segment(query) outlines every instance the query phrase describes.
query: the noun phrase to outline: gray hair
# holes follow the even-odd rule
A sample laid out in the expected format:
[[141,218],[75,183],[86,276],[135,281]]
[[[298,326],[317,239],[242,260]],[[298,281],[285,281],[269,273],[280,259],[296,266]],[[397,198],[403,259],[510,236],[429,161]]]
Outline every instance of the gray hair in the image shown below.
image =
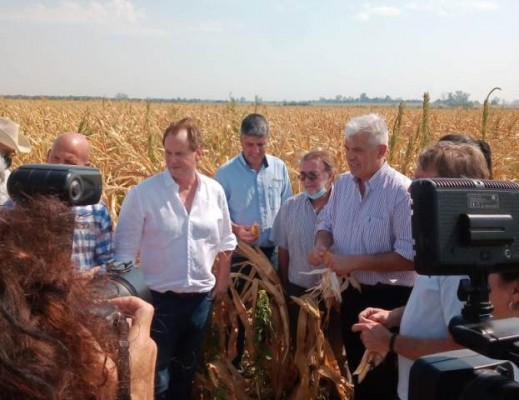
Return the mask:
[[241,124],[240,134],[242,135],[260,137],[265,137],[269,135],[269,126],[268,122],[264,116],[260,114],[253,113],[244,118]]
[[387,145],[389,141],[389,130],[386,122],[379,114],[371,113],[357,117],[356,117],[348,121],[345,128],[345,137],[348,139],[360,133],[367,133],[370,137],[369,142],[374,145],[384,144]]

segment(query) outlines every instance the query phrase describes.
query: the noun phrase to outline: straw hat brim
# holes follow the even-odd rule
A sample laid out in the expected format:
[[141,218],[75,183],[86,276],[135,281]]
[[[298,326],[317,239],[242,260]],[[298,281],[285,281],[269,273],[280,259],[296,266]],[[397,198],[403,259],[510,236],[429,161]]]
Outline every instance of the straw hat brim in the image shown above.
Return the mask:
[[6,146],[15,150],[22,153],[29,153],[31,149],[30,143],[28,139],[22,134],[18,132],[17,138],[17,142],[14,141],[13,138],[1,129],[0,130],[0,142]]

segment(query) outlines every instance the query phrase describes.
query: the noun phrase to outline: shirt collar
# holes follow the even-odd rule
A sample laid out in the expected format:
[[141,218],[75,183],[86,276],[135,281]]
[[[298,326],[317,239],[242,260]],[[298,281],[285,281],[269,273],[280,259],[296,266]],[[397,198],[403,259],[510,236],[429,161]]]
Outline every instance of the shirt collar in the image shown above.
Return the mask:
[[[244,156],[243,152],[240,152],[238,158],[243,165],[248,167],[252,169],[247,161]],[[268,162],[266,154],[263,160],[263,165],[266,169],[269,165]]]
[[[386,160],[380,169],[367,181],[365,183],[365,187],[370,189],[371,190],[375,189],[377,187],[383,183],[386,172],[390,167]],[[360,179],[355,176],[353,176],[353,180],[358,184]]]
[[[166,169],[163,173],[163,181],[166,186],[171,186],[177,191],[179,190],[179,186],[175,180],[172,177],[169,171],[169,170]],[[197,183],[200,183],[200,175],[198,171],[194,172],[196,173]]]

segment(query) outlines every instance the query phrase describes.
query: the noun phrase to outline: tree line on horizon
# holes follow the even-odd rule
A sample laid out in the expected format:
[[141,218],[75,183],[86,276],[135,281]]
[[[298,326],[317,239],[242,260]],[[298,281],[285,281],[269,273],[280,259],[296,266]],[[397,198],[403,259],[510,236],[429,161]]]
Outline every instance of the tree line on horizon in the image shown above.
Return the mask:
[[[36,100],[40,99],[57,100],[73,100],[77,101],[100,100],[135,101],[142,101],[164,103],[219,103],[223,104],[227,103],[244,104],[265,104],[291,106],[334,105],[365,105],[369,104],[392,105],[404,104],[413,105],[422,105],[422,99],[404,99],[400,97],[394,98],[388,95],[384,97],[370,97],[364,92],[357,97],[349,96],[337,95],[331,98],[320,97],[315,100],[296,100],[264,101],[262,97],[255,95],[254,100],[249,100],[242,96],[238,97],[234,97],[231,92],[228,99],[208,99],[179,97],[171,98],[156,98],[152,97],[142,98],[137,98],[131,97],[124,93],[120,92],[113,97],[93,96],[64,96],[42,95],[33,96],[25,95],[4,95],[0,97],[11,99],[21,99]],[[452,92],[448,92],[442,95],[442,97],[430,103],[432,107],[476,107],[482,104],[478,101],[470,100],[470,94],[460,90]],[[500,105],[507,106],[519,106],[519,99],[509,102],[495,96],[491,101],[491,105],[496,106]]]

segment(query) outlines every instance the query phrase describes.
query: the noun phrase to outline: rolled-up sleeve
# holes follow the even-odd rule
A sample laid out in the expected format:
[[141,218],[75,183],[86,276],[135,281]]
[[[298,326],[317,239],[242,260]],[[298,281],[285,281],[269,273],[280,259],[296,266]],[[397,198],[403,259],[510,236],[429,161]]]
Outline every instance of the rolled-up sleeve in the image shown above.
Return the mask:
[[288,170],[285,164],[283,162],[283,187],[281,197],[282,204],[292,196],[292,190],[290,178],[288,172]]
[[328,202],[318,216],[316,227],[316,232],[323,230],[332,233],[333,222],[334,218],[334,211],[336,207],[337,197],[338,199],[336,187],[331,194]]
[[407,196],[396,204],[393,210],[392,227],[393,225],[393,233],[395,237],[394,244],[394,252],[409,260],[414,260],[414,255],[412,234],[411,221],[411,211],[410,198]]
[[284,203],[281,207],[275,218],[273,226],[271,231],[270,240],[280,247],[288,249],[288,236],[286,230],[286,217],[287,203]]
[[218,252],[231,251],[235,249],[237,245],[237,241],[236,237],[232,231],[232,227],[231,222],[228,205],[225,194],[222,188],[219,192],[218,196],[219,200],[219,206],[221,210],[222,214],[222,219],[221,223],[219,227],[220,242],[218,248]]
[[131,261],[135,262],[141,243],[145,220],[142,206],[137,189],[132,187],[128,192],[123,202],[119,217],[115,235],[115,259],[124,262]]

